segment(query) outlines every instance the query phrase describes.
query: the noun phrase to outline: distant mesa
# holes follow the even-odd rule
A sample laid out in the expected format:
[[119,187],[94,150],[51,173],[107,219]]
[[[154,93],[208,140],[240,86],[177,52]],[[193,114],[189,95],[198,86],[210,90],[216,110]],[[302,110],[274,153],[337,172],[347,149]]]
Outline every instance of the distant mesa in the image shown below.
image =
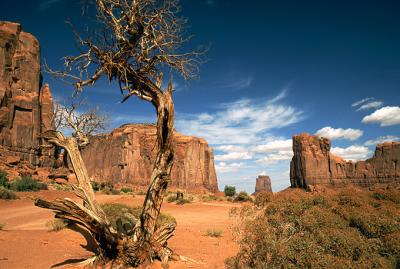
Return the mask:
[[331,145],[331,140],[324,138],[304,133],[302,134],[293,136],[293,151],[294,155],[290,165],[290,175],[291,187],[308,189],[306,187],[319,185],[330,186],[342,186],[348,184],[352,184],[363,187],[367,187],[378,184],[383,184],[400,183],[400,142],[387,142],[382,144],[378,144],[373,157],[364,161],[353,162],[344,160],[343,158],[336,156],[330,153]]
[[255,194],[261,192],[272,192],[271,180],[269,176],[265,175],[259,175],[257,179],[256,178]]
[[[90,143],[82,152],[82,156],[86,164],[90,176],[97,181],[110,181],[113,183],[121,183],[132,184],[140,186],[148,186],[156,154],[155,150],[156,136],[156,129],[154,125],[148,124],[126,124],[121,127],[114,130],[108,134],[98,135],[91,138]],[[175,158],[171,176],[171,186],[192,191],[217,192],[218,188],[217,180],[214,163],[214,157],[213,152],[204,139],[185,135],[175,132],[174,135],[174,144]]]

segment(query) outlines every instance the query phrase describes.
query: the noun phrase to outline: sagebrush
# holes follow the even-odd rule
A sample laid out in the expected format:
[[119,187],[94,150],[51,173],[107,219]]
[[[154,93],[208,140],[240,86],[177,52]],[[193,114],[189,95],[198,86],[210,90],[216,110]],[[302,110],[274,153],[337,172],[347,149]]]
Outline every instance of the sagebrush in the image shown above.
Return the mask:
[[331,191],[323,193],[306,193],[300,190],[292,190],[268,196],[260,197],[258,206],[247,206],[231,211],[238,222],[235,230],[235,234],[241,249],[236,256],[227,260],[226,264],[229,269],[299,268],[400,268],[400,206],[399,202],[400,190],[384,190],[372,192],[350,188],[337,191]]

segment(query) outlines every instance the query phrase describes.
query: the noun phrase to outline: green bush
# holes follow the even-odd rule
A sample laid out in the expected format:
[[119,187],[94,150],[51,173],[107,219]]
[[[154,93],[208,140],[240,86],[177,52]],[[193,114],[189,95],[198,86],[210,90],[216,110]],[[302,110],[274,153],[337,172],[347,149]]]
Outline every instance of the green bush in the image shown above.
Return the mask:
[[27,191],[32,191],[47,190],[47,185],[44,183],[39,182],[34,180],[31,176],[25,176],[20,179],[15,180],[11,182],[10,183],[10,189],[16,191],[20,192]]
[[251,197],[252,196],[250,196],[246,193],[248,192],[242,191],[234,198],[234,202],[242,202],[253,201]]
[[[131,207],[123,204],[113,203],[107,203],[102,205],[102,208],[106,214],[112,225],[117,231],[125,233],[129,233],[135,225],[141,213],[142,209],[141,207]],[[156,229],[166,224],[173,223],[177,224],[174,217],[168,214],[164,213],[160,213],[157,219],[156,225]]]
[[230,197],[232,197],[236,195],[236,188],[234,186],[230,186],[226,185],[224,189],[224,192],[225,196]]
[[0,199],[9,200],[13,200],[18,198],[16,194],[11,190],[7,189],[2,186],[0,186]]
[[124,187],[123,189],[122,187],[120,191],[123,193],[131,193],[134,191],[130,188]]
[[[268,202],[254,206],[248,206],[233,209],[232,213],[237,219],[239,224],[234,229],[240,247],[237,255],[226,260],[227,269],[302,268],[400,268],[400,205],[393,199],[384,199],[384,197],[400,197],[400,191],[382,191],[378,197],[373,193],[352,188],[341,191],[331,191],[324,193],[307,193],[301,190],[292,190],[274,194]],[[371,206],[371,201],[375,201],[379,200],[380,207]]]
[[9,188],[9,182],[7,173],[3,171],[0,171],[0,186],[3,186],[5,188]]

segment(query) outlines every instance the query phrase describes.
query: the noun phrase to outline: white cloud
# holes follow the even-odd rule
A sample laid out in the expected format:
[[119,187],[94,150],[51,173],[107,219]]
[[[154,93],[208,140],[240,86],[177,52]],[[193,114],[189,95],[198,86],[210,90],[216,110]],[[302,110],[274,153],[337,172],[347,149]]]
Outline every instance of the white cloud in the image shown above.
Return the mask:
[[217,145],[228,144],[255,144],[260,142],[267,134],[266,132],[273,129],[277,129],[289,126],[299,122],[304,119],[304,112],[290,105],[278,103],[284,97],[282,93],[271,100],[262,102],[246,99],[242,99],[235,102],[225,104],[221,106],[218,111],[212,114],[206,113],[191,115],[178,114],[176,122],[177,129],[181,132],[186,134],[199,136],[204,138],[211,144]]
[[380,107],[384,104],[383,103],[382,101],[372,101],[367,103],[366,103],[360,106],[357,110],[358,111],[374,108],[375,109]]
[[398,106],[387,106],[377,110],[371,114],[364,117],[362,121],[364,123],[379,123],[381,127],[400,124],[400,107]]
[[254,149],[255,152],[272,152],[283,151],[287,151],[292,149],[292,139],[289,139],[285,140],[276,140],[268,142],[268,143],[256,146]]
[[373,140],[369,140],[364,143],[365,146],[374,146],[378,144],[384,143],[385,142],[389,142],[400,141],[400,137],[396,136],[389,135],[387,136],[383,136],[377,137],[377,138]]
[[268,155],[259,159],[255,161],[258,163],[267,164],[269,164],[274,163],[282,161],[287,161],[292,159],[293,155],[293,154],[292,150],[288,150],[286,151],[279,151],[274,153],[266,154]]
[[357,101],[352,104],[352,107],[355,107],[360,105],[366,102],[375,99],[372,97],[368,97],[366,98],[365,98],[361,100]]
[[368,147],[365,146],[353,145],[345,148],[337,147],[333,147],[331,150],[332,153],[347,160],[357,161],[358,160],[365,160],[368,156],[369,154]]
[[251,154],[248,152],[232,152],[225,154],[221,155],[217,155],[215,156],[215,160],[219,161],[223,161],[240,160],[248,160],[252,158],[252,154]]
[[220,173],[226,173],[235,172],[239,170],[241,168],[245,167],[245,164],[243,163],[233,163],[219,162],[221,163],[217,163],[215,167],[217,172]]
[[342,139],[349,140],[353,141],[356,140],[363,135],[363,131],[362,130],[349,128],[348,129],[338,128],[333,128],[329,126],[328,126],[321,129],[316,132],[316,135],[330,139]]
[[227,152],[243,152],[248,151],[247,149],[241,146],[231,145],[224,145],[216,147],[215,148],[215,149],[220,151]]

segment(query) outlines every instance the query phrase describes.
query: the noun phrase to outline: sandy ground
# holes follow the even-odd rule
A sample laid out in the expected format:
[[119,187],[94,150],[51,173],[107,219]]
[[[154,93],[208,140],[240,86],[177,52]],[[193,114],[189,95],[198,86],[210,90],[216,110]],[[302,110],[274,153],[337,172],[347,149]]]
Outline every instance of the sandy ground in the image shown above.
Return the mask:
[[[0,269],[18,269],[23,268],[42,269],[90,257],[92,253],[85,248],[87,242],[81,234],[67,229],[57,232],[49,232],[46,223],[54,217],[51,211],[35,207],[32,200],[38,196],[48,199],[54,199],[58,197],[74,197],[70,193],[55,191],[44,191],[37,193],[22,193],[19,200],[9,201],[0,200],[0,223],[5,225],[0,234]],[[174,269],[196,268],[203,269],[216,269],[225,268],[224,263],[225,259],[234,255],[237,251],[237,246],[233,241],[231,229],[233,220],[229,218],[229,210],[234,204],[221,202],[213,202],[209,203],[196,203],[184,205],[179,205],[164,203],[162,211],[171,214],[176,218],[178,225],[175,236],[169,241],[171,248],[181,255],[191,258],[198,262],[172,262],[169,268]],[[97,198],[100,203],[111,202],[125,203],[131,205],[141,205],[143,201],[143,196],[116,196],[98,195]],[[222,229],[223,235],[219,238],[213,238],[205,235],[207,229],[216,229]]]

